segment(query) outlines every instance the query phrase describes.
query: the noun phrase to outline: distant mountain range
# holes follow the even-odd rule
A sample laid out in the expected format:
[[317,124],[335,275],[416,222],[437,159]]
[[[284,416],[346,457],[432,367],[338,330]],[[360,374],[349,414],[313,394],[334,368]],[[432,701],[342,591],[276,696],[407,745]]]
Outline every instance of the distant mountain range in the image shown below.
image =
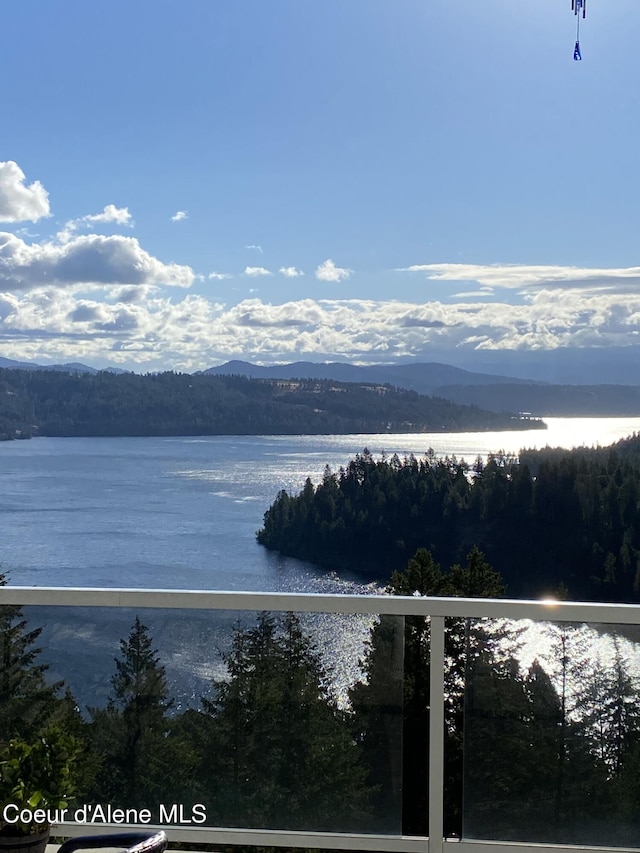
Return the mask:
[[640,416],[640,385],[557,385],[500,375],[477,373],[449,365],[437,363],[357,366],[344,363],[323,364],[304,362],[265,367],[242,361],[230,361],[225,364],[207,369],[204,373],[218,375],[239,375],[260,379],[288,379],[299,378],[332,379],[337,381],[388,384],[464,404],[470,404],[496,412],[526,412],[538,417],[551,416]]
[[[24,362],[0,357],[0,368],[13,369],[34,370],[53,371],[71,373],[86,373],[95,374],[101,371],[93,367],[78,362],[48,365],[42,365],[35,362]],[[131,372],[115,367],[108,367],[103,370],[116,374]]]
[[242,375],[252,378],[272,379],[277,378],[288,379],[295,378],[328,379],[345,382],[388,384],[416,391],[421,394],[434,395],[439,387],[455,385],[490,385],[506,383],[527,384],[529,380],[522,380],[511,377],[473,372],[441,363],[420,363],[389,365],[374,365],[362,366],[339,362],[327,363],[315,363],[303,361],[282,365],[262,366],[236,360],[206,370],[201,372],[211,375]]
[[558,385],[589,385],[593,386],[606,384],[627,385],[640,385],[640,345],[619,347],[560,348],[553,350],[469,350],[462,348],[451,351],[433,353],[431,360],[445,362],[469,370],[494,374],[506,374],[533,382],[544,381]]
[[[630,369],[620,373],[627,378],[627,384],[608,384],[596,381],[602,371],[593,370],[594,384],[553,383],[488,372],[478,372],[439,362],[365,366],[339,362],[322,363],[303,361],[280,365],[262,366],[239,360],[234,360],[197,373],[222,376],[235,375],[256,379],[300,379],[331,380],[340,382],[384,384],[415,391],[420,394],[439,397],[460,404],[470,404],[495,412],[524,412],[538,417],[561,416],[640,416],[640,362],[637,373]],[[95,374],[99,372],[96,368],[80,363],[45,365],[0,358],[0,367],[6,368]],[[604,364],[614,365],[614,354],[605,349],[597,351]],[[106,372],[125,373],[129,371],[110,367]],[[583,350],[584,355],[593,360],[593,350]]]

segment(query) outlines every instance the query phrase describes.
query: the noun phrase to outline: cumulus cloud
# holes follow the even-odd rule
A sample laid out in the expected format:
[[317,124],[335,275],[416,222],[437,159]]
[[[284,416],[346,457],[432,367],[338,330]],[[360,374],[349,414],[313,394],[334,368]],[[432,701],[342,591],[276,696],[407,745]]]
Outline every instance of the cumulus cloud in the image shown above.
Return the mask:
[[317,267],[315,275],[318,280],[330,282],[339,282],[350,277],[352,270],[345,268],[341,268],[336,266],[332,259],[328,259]]
[[244,275],[251,277],[267,276],[271,276],[273,273],[269,270],[263,267],[246,266],[244,271]]
[[245,245],[244,248],[250,250],[254,250],[261,254],[263,254],[263,249],[260,245],[256,244],[252,244],[248,245]]
[[539,293],[529,304],[516,306],[502,302],[449,304],[437,302],[420,305],[398,301],[318,300],[305,299],[274,306],[254,298],[226,310],[216,318],[213,335],[222,357],[240,353],[265,360],[307,354],[327,354],[362,360],[378,358],[417,357],[436,349],[444,351],[462,347],[473,349],[515,349],[594,345],[617,345],[634,342],[640,328],[640,296],[623,302],[611,296],[586,297],[580,293]]
[[26,176],[15,161],[0,161],[0,221],[12,223],[26,221],[35,222],[44,217],[48,217],[50,213],[48,194],[40,182],[36,181],[29,185],[25,183]]
[[188,211],[184,210],[178,210],[171,218],[171,222],[177,222],[182,221],[188,219]]
[[606,290],[624,286],[627,290],[629,285],[637,286],[640,282],[640,267],[618,268],[587,268],[568,266],[536,265],[503,265],[499,264],[485,265],[463,264],[424,264],[407,267],[403,271],[425,273],[428,279],[439,281],[472,281],[490,288],[533,289],[550,286]]
[[128,208],[117,208],[113,203],[105,206],[102,212],[98,214],[90,214],[66,222],[63,229],[57,235],[58,242],[66,242],[72,239],[81,228],[104,224],[123,225],[127,227],[133,227],[134,223]]
[[[322,299],[301,298],[275,305],[254,296],[228,307],[192,293],[169,297],[160,290],[160,284],[186,287],[196,278],[189,267],[163,263],[146,253],[133,237],[88,234],[30,245],[14,234],[0,232],[0,353],[16,359],[102,360],[151,370],[166,367],[195,370],[229,358],[240,357],[258,361],[294,360],[306,356],[366,362],[410,357],[429,360],[457,349],[482,350],[552,349],[563,347],[631,345],[640,342],[640,293],[632,270],[598,270],[590,277],[576,268],[518,268],[516,285],[512,267],[472,267],[483,284],[454,300],[415,302],[398,300]],[[433,265],[421,273],[468,281],[470,265]],[[273,274],[263,267],[246,267],[245,275],[258,277]],[[525,292],[515,305],[509,288]],[[210,273],[211,280],[222,278],[227,274]]]
[[104,305],[88,304],[85,302],[80,302],[73,310],[68,313],[67,318],[75,323],[89,323],[101,320],[103,316],[106,316],[106,309]]
[[257,299],[245,300],[230,310],[228,315],[244,327],[266,328],[288,328],[294,326],[314,326],[324,321],[325,317],[317,303],[309,299],[286,303],[274,306]]
[[134,223],[127,207],[123,208],[118,208],[113,204],[106,205],[101,213],[93,215],[86,215],[78,221],[91,224],[98,223],[112,223],[132,227]]
[[42,339],[48,348],[56,338],[63,344],[69,341],[75,346],[78,339],[84,337],[84,351],[103,352],[111,346],[113,336],[122,335],[121,344],[142,347],[152,344],[172,348],[177,342],[195,339],[202,341],[216,313],[221,307],[201,297],[188,296],[176,303],[167,298],[151,297],[143,303],[127,304],[119,300],[111,303],[78,297],[68,290],[62,291],[55,288],[43,288],[19,295],[0,295],[0,306],[6,302],[4,322],[0,323],[0,341],[17,337],[32,341]]
[[165,264],[144,250],[135,238],[122,236],[82,235],[63,240],[32,244],[28,244],[14,234],[0,232],[0,289],[22,291],[48,285],[67,287],[77,285],[160,285],[189,287],[195,278],[191,267],[174,264]]
[[158,290],[157,285],[151,284],[146,285],[122,286],[110,286],[104,289],[109,300],[126,304],[133,303],[142,303]]
[[212,280],[223,280],[232,278],[233,275],[216,272],[212,272],[208,274],[208,278]]
[[280,273],[286,277],[291,278],[302,276],[304,275],[303,271],[299,270],[293,266],[287,267],[281,267],[279,270]]

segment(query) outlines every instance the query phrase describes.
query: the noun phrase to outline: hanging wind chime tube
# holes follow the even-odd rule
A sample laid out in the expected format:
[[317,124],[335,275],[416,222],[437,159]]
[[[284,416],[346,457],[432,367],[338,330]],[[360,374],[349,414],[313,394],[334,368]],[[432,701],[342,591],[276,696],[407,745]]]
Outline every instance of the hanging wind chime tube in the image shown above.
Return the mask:
[[586,0],[572,0],[572,9],[577,19],[576,38],[573,55],[573,59],[576,61],[581,61],[582,59],[579,39],[580,19],[580,13],[582,13],[582,18],[585,18],[586,14]]

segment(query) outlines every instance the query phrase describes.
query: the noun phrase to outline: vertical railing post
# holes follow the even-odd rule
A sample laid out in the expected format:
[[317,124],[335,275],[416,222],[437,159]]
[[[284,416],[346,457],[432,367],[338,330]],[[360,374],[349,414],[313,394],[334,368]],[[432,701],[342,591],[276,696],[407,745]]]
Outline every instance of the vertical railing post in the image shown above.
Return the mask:
[[431,616],[430,661],[429,770],[429,853],[442,853],[443,848],[444,826],[444,680],[445,646],[445,619],[441,616]]

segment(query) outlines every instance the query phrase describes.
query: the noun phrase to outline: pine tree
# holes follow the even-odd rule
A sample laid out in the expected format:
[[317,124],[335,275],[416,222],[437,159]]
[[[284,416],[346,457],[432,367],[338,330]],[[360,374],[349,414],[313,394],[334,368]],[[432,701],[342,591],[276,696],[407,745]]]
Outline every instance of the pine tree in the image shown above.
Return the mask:
[[[408,615],[405,619],[404,646],[404,692],[402,786],[402,832],[411,835],[428,835],[428,782],[429,738],[430,620]],[[496,645],[497,637],[492,640],[489,635],[491,627],[473,624],[469,620],[447,619],[445,647],[446,662],[445,685],[445,833],[461,833],[462,786],[463,706],[468,663],[481,645],[486,650]],[[501,596],[504,591],[500,576],[489,566],[479,548],[472,549],[464,566],[457,564],[444,573],[427,549],[421,548],[409,562],[405,571],[394,573],[388,591],[395,595],[490,597]],[[365,681],[352,690],[352,695],[363,742],[374,740],[374,727],[379,724],[366,708],[375,704],[380,687],[369,675],[382,669],[378,659],[386,643],[376,635],[386,628],[383,620],[373,630],[373,635],[364,665]],[[386,747],[366,752],[371,774],[376,774],[388,759],[383,756]]]
[[589,740],[592,754],[605,765],[609,776],[616,777],[621,775],[629,749],[640,733],[640,703],[638,697],[638,678],[631,675],[629,663],[623,656],[618,638],[613,637],[614,658],[607,667],[597,659],[589,668],[578,692],[576,704],[584,734]]
[[[48,684],[46,678],[48,665],[38,662],[41,650],[36,644],[43,628],[30,629],[20,607],[11,605],[1,605],[0,610],[0,739],[18,737],[28,740],[33,739],[47,724],[59,721],[62,702],[58,695],[64,683]],[[7,584],[5,575],[0,574],[0,587]]]
[[404,620],[400,617],[382,615],[379,622],[371,633],[361,665],[364,677],[351,688],[349,696],[353,712],[355,738],[362,746],[363,761],[368,770],[367,781],[374,791],[373,798],[376,832],[401,833],[402,797],[404,654]]
[[170,726],[168,712],[172,704],[167,697],[168,691],[164,668],[161,664],[147,627],[136,617],[129,638],[120,642],[120,657],[115,659],[116,672],[112,678],[112,694],[105,709],[91,709],[92,721],[91,729],[94,746],[102,758],[102,766],[97,783],[100,796],[108,795],[111,800],[123,806],[156,808],[166,784],[170,763],[166,742]]
[[[429,739],[428,711],[430,703],[429,690],[430,668],[430,622],[422,617],[407,616],[405,620],[404,693],[403,766],[403,833],[413,835],[428,835],[428,777]],[[420,548],[408,563],[406,571],[394,573],[388,590],[397,595],[443,595],[446,584],[445,576],[429,551]]]
[[230,652],[225,657],[229,679],[216,683],[216,698],[204,701],[204,707],[212,722],[212,754],[207,755],[201,772],[208,783],[211,811],[217,821],[235,825],[326,830],[363,830],[362,823],[368,812],[368,796],[358,746],[351,735],[350,723],[329,692],[327,675],[319,655],[293,613],[278,619],[263,612],[252,629],[236,628]]
[[468,679],[465,686],[464,725],[464,836],[472,838],[499,838],[514,841],[527,818],[522,812],[528,800],[531,784],[528,773],[522,773],[522,768],[530,766],[532,759],[527,721],[530,705],[518,661],[513,657],[497,658],[492,648],[488,645],[477,650],[468,672]]
[[607,783],[608,772],[594,747],[595,721],[589,705],[589,691],[593,690],[591,648],[592,639],[590,630],[584,626],[565,624],[556,626],[551,625],[545,630],[551,641],[544,665],[557,694],[557,722],[548,732],[548,749],[545,760],[541,764],[549,779],[547,797],[551,803],[543,819],[548,833],[542,840],[553,840],[557,842],[586,843],[596,831],[594,821],[607,814],[610,804],[611,786]]

